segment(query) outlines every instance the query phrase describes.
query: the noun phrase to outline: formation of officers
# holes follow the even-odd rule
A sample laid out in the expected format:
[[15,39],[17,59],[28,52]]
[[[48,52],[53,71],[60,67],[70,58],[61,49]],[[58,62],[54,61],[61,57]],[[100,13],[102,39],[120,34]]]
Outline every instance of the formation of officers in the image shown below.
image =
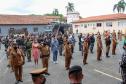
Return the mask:
[[[117,35],[114,29],[112,33],[112,35],[109,31],[105,31],[103,35],[103,39],[102,36],[100,33],[101,32],[98,32],[96,38],[95,38],[94,34],[90,35],[89,34],[85,35],[80,34],[78,37],[79,39],[79,50],[82,51],[82,56],[84,56],[83,62],[84,66],[85,64],[89,64],[87,62],[87,59],[89,51],[93,54],[93,50],[95,42],[96,40],[97,50],[97,60],[100,61],[102,60],[102,54],[105,54],[108,59],[110,57],[109,54],[111,43],[112,45],[112,55],[116,55],[115,51],[116,53],[116,49],[118,42],[118,40],[122,40],[122,34],[120,33],[118,33],[118,38],[117,40]],[[103,45],[104,41],[106,46],[106,50],[104,53],[103,49]]]
[[[19,82],[23,82],[22,77],[22,67],[25,63],[25,55],[26,57],[28,62],[31,62],[32,58],[33,58],[35,66],[36,67],[38,67],[38,60],[41,59],[43,68],[46,68],[46,75],[50,75],[49,71],[48,73],[48,68],[51,50],[52,52],[52,59],[54,64],[57,64],[58,62],[57,60],[58,52],[60,56],[64,56],[65,60],[65,69],[68,70],[69,70],[73,53],[74,53],[74,48],[76,41],[74,34],[64,34],[60,33],[57,35],[50,34],[46,33],[39,35],[35,36],[35,35],[22,36],[18,36],[14,37],[15,36],[9,36],[4,40],[4,44],[7,52],[8,63],[8,67],[10,67],[12,71],[13,72],[14,72],[16,80],[15,84],[18,84]],[[97,42],[97,60],[100,61],[102,60],[103,44],[102,36],[101,36],[100,32],[98,32],[96,38],[94,34],[88,34],[82,35],[81,33],[78,37],[79,41],[78,43],[79,47],[79,51],[83,52],[82,53],[83,59],[83,63],[84,65],[88,64],[87,61],[89,50],[93,55],[93,50],[95,42],[96,40]],[[107,31],[104,32],[104,36],[106,47],[106,57],[108,58],[110,57],[109,54],[111,42],[112,40],[112,54],[115,55],[116,55],[115,50],[116,52],[117,41],[117,37],[115,31],[111,34]],[[121,40],[122,38],[122,34],[118,34],[118,39]]]

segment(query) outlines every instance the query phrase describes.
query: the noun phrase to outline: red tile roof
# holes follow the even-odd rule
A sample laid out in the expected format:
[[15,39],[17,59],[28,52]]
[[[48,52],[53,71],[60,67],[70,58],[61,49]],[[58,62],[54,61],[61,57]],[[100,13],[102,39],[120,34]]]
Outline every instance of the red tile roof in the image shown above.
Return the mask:
[[126,14],[119,13],[117,14],[111,14],[107,15],[95,16],[84,18],[81,19],[77,21],[72,22],[74,23],[78,23],[89,22],[101,21],[110,20],[115,20],[122,19],[126,19]]
[[0,24],[49,24],[52,20],[53,19],[59,19],[59,17],[57,16],[49,16],[35,15],[0,15]]

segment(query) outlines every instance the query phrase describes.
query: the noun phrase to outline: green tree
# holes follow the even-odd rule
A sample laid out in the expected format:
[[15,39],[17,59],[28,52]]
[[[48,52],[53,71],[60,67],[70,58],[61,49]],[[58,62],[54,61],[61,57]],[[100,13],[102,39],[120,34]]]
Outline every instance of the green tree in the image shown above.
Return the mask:
[[53,11],[53,15],[59,15],[59,13],[58,9],[54,9]]
[[63,22],[65,22],[65,18],[62,13],[61,15],[58,10],[59,9],[54,9],[52,13],[43,14],[46,16],[59,16],[60,17],[60,21]]
[[124,0],[120,0],[117,4],[114,5],[113,10],[113,11],[117,10],[118,13],[124,13],[126,5],[126,2]]
[[76,9],[74,9],[74,4],[69,2],[68,3],[67,7],[66,5],[67,12],[72,12]]

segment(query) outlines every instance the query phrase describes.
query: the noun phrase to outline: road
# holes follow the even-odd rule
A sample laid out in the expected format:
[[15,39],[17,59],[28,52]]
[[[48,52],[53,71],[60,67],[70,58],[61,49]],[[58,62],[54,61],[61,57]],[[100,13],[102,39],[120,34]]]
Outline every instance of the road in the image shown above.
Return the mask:
[[[96,46],[95,44],[94,50],[94,54],[89,53],[88,60],[88,64],[84,66],[82,62],[83,58],[83,56],[81,56],[81,52],[79,51],[78,50],[78,42],[76,42],[75,48],[72,61],[71,63],[71,67],[73,65],[79,65],[83,68],[84,80],[83,78],[82,84],[117,84],[121,82],[121,77],[119,71],[119,59],[121,58],[122,48],[122,42],[119,42],[116,52],[116,54],[115,56],[111,55],[111,51],[110,54],[111,58],[106,58],[105,55],[105,44],[104,47],[102,59],[102,61],[97,61],[96,58]],[[65,70],[64,65],[64,57],[62,56],[58,56],[58,64],[53,64],[52,62],[52,58],[50,58],[49,65],[49,72],[51,75],[47,77],[47,81],[46,84],[70,84],[68,78],[68,71]],[[6,55],[4,51],[4,47],[2,47],[2,49],[0,51],[0,84],[14,84],[15,80],[14,73],[11,72],[10,69],[7,68],[7,62]],[[37,67],[34,66],[34,62],[27,62],[27,58],[24,66],[23,67],[23,83],[19,83],[22,84],[32,84],[32,82],[30,74],[29,74],[31,70],[36,68],[40,68],[42,67],[41,63],[41,59],[39,59],[39,66]],[[76,38],[77,40],[77,37]]]

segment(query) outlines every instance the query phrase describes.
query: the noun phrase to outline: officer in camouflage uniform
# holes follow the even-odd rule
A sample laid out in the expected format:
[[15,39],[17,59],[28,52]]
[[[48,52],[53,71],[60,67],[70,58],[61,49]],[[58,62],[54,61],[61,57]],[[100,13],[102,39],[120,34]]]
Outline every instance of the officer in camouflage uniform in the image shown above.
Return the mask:
[[93,53],[93,51],[95,40],[94,34],[92,34],[90,38],[90,52]]
[[26,44],[25,42],[26,48],[26,55],[29,63],[31,60],[31,53],[32,41],[31,43],[30,39],[27,39]]

